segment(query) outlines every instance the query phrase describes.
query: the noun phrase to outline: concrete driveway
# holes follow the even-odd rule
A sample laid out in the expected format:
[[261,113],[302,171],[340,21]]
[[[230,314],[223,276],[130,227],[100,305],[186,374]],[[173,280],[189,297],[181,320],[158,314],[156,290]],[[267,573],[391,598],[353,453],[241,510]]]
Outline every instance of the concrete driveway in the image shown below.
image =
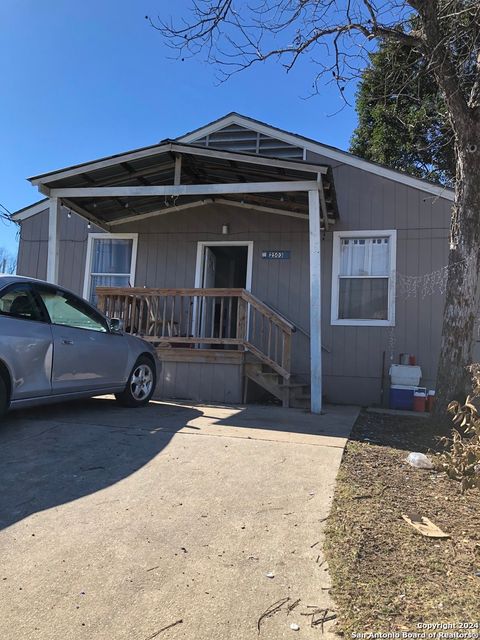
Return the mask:
[[[351,407],[329,407],[321,417],[273,406],[219,407],[156,403],[139,410],[122,409],[108,396],[79,403],[12,413],[0,424],[0,637],[6,640],[140,640],[188,638],[198,640],[312,638],[321,636],[320,627],[310,628],[309,606],[332,607],[328,594],[328,572],[322,556],[323,531],[345,442],[359,411]],[[257,625],[261,614],[275,602],[290,598],[280,610]],[[300,599],[298,604],[287,616],[287,606]],[[291,622],[300,625],[300,631],[290,630]]]

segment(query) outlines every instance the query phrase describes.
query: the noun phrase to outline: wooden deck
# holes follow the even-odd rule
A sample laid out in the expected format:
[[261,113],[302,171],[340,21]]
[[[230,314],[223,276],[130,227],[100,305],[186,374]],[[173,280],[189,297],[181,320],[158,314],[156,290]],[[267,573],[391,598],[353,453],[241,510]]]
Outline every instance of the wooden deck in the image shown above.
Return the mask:
[[[199,289],[113,288],[97,287],[98,305],[108,318],[121,318],[125,332],[139,336],[153,343],[161,360],[174,362],[221,363],[244,363],[246,352],[250,354],[250,365],[243,373],[261,385],[262,373],[270,376],[268,391],[272,389],[272,375],[277,379],[273,388],[285,406],[289,404],[289,382],[291,375],[291,355],[292,333],[296,330],[293,325],[263,302],[244,289]],[[253,364],[257,369],[255,377],[250,376]]]

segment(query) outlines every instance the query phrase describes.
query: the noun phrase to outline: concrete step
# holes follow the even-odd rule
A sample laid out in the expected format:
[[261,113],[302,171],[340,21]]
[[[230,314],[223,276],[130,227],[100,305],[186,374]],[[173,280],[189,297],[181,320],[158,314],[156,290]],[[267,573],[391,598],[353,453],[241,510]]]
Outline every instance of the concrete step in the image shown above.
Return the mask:
[[290,398],[290,407],[309,410],[311,405],[310,398],[304,398],[298,399],[300,398],[292,397],[294,398]]
[[302,382],[294,382],[288,381],[287,383],[283,383],[283,382],[278,386],[283,387],[287,387],[291,389],[310,389],[310,384],[309,384]]

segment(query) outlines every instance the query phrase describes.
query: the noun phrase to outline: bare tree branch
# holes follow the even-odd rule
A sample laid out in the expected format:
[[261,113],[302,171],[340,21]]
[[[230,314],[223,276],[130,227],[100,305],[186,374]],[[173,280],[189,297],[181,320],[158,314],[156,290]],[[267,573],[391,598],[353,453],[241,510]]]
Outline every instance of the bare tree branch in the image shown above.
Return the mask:
[[437,0],[407,0],[412,7],[417,10],[423,26],[424,36],[424,53],[428,57],[430,66],[437,79],[438,83],[442,89],[452,117],[455,121],[460,122],[467,116],[467,102],[459,87],[458,80],[458,75],[449,53],[447,43],[440,25],[439,7]]

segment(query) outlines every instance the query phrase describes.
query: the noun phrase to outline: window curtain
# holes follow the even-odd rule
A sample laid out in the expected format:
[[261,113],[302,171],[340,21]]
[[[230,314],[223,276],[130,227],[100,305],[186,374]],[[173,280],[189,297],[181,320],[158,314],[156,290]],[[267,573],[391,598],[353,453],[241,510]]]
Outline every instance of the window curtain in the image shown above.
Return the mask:
[[103,239],[97,238],[94,241],[91,273],[90,302],[97,304],[96,288],[100,286],[115,287],[125,287],[130,285],[130,277],[133,243],[131,239],[115,239],[107,238]]
[[132,240],[126,239],[95,239],[94,244],[94,253],[92,267],[92,273],[108,274],[106,273],[130,274],[132,251]]
[[389,238],[345,238],[341,239],[340,254],[339,289],[339,302],[338,315],[339,319],[360,319],[384,320],[388,319],[388,279],[390,275],[390,255]]

